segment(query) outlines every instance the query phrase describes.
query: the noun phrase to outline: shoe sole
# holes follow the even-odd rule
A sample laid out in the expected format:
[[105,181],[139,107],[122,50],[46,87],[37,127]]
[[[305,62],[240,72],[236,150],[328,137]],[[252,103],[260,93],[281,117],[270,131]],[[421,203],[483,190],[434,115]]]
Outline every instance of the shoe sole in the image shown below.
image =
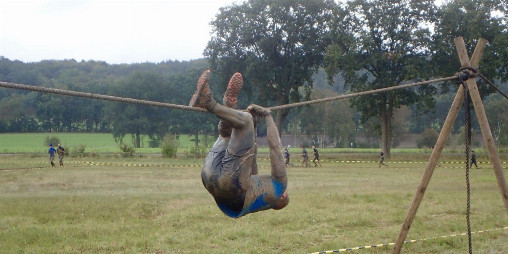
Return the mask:
[[198,80],[196,92],[193,95],[190,101],[189,106],[196,107],[202,107],[199,103],[199,98],[205,93],[206,93],[209,86],[210,77],[211,75],[211,71],[209,70],[204,71]]
[[237,72],[232,77],[229,82],[228,86],[223,98],[223,105],[227,106],[227,107],[236,109],[238,105],[237,97],[243,85],[243,78],[241,74]]

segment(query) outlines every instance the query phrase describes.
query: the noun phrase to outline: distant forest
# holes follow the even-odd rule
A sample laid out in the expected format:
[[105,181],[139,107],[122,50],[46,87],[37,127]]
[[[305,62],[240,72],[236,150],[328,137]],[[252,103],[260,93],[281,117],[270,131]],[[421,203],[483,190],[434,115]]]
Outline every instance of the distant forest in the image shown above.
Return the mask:
[[[217,120],[209,114],[104,101],[0,88],[0,132],[102,132],[113,133],[119,142],[127,135],[132,135],[134,141],[137,135],[145,134],[149,136],[153,146],[158,146],[161,139],[166,133],[195,135],[200,134],[216,135]],[[100,61],[50,60],[33,63],[15,62],[0,56],[0,81],[141,99],[186,105],[194,91],[197,79],[203,71],[209,68],[208,63],[205,59],[189,61],[170,61],[158,63],[120,64],[109,64]],[[357,146],[377,146],[380,133],[379,123],[374,119],[362,122],[360,113],[351,108],[348,100],[331,102],[293,109],[283,126],[283,135],[308,135],[315,143],[328,146],[345,147],[352,142],[358,143],[359,137],[369,141]],[[435,96],[435,103],[433,108],[423,111],[415,105],[399,108],[393,118],[394,145],[397,146],[397,137],[406,134],[436,135],[444,122],[456,90],[452,88]],[[494,93],[483,99],[492,130],[499,143],[505,144],[507,132],[500,127],[506,126],[506,101]],[[344,81],[338,75],[333,84],[329,86],[326,74],[321,68],[313,77],[312,99],[332,96],[350,92],[344,89]],[[251,103],[259,103],[259,95],[254,91],[240,95],[240,107],[244,108]],[[216,100],[221,101],[225,86],[212,79],[212,87]],[[458,116],[453,133],[459,133],[463,127],[462,116]],[[473,130],[479,131],[477,120],[473,121]],[[501,84],[502,91],[508,91],[508,84]],[[259,128],[259,135],[264,135],[263,128]]]

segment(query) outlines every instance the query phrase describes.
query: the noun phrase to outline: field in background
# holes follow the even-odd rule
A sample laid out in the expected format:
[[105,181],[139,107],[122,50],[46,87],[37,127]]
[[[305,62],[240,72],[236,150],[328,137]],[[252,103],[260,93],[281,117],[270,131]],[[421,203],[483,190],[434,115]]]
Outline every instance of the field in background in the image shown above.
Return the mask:
[[[108,133],[0,133],[0,154],[38,154],[43,155],[47,154],[47,148],[44,144],[44,140],[48,137],[57,136],[60,140],[62,145],[69,149],[75,149],[83,144],[86,147],[84,152],[98,154],[111,154],[120,152],[119,145],[115,142],[112,134]],[[375,159],[379,152],[379,148],[319,148],[321,155],[346,154],[349,159],[371,157]],[[428,158],[432,150],[428,148],[419,149],[415,148],[392,148],[392,155],[396,157],[399,155],[406,157],[411,154],[419,158]],[[194,145],[194,136],[184,135],[179,135],[179,141],[178,153],[181,154],[191,149]],[[149,148],[148,144],[149,140],[147,136],[142,136],[142,148],[136,148],[135,154],[161,154],[160,148]],[[457,159],[462,159],[464,148],[450,147],[446,146],[443,152],[443,156],[452,156]],[[484,158],[480,157],[486,152],[484,148],[474,148],[480,160],[487,159],[486,154]],[[295,159],[301,152],[301,148],[297,147],[291,147],[290,150]],[[214,138],[208,135],[208,146],[213,146]],[[268,149],[261,145],[259,149],[259,153],[267,153]],[[508,153],[508,148],[498,148],[499,153],[504,154]],[[124,143],[131,144],[130,136],[125,136]],[[204,136],[200,136],[200,140],[204,140]],[[204,141],[199,144],[204,146]],[[356,153],[360,155],[355,157]],[[308,149],[310,154],[310,147]]]
[[[0,153],[47,153],[47,148],[44,144],[45,138],[55,136],[59,138],[62,145],[71,149],[83,145],[87,146],[85,152],[104,153],[116,153],[120,151],[119,146],[115,141],[112,134],[108,133],[2,133],[0,136]],[[150,139],[146,136],[142,136],[142,148],[137,148],[136,153],[160,153],[160,148],[149,148],[148,143]],[[188,135],[179,135],[179,147],[182,149],[187,149],[194,146],[193,138]],[[123,141],[127,144],[132,145],[130,136],[126,136]]]
[[[0,161],[0,253],[305,253],[394,242],[397,236],[422,175],[426,161],[400,155],[395,159],[388,161],[389,167],[379,168],[375,161],[344,161],[325,158],[321,168],[288,167],[290,203],[285,210],[254,213],[238,219],[231,219],[222,214],[202,185],[200,175],[201,159],[163,159],[157,156],[125,158],[102,157],[73,159],[66,157],[64,168],[49,168],[46,156],[3,156]],[[407,239],[437,238],[403,245],[402,253],[468,253],[467,236],[439,237],[468,232],[465,218],[466,202],[466,191],[463,165],[442,161],[440,167],[436,169]],[[471,224],[473,232],[495,229],[484,233],[473,234],[473,253],[505,253],[508,248],[508,230],[499,228],[508,226],[508,217],[490,164],[482,163],[480,169],[471,170]],[[391,246],[371,249],[359,250],[350,253],[391,253]],[[266,156],[260,155],[260,174],[269,172],[269,162]]]

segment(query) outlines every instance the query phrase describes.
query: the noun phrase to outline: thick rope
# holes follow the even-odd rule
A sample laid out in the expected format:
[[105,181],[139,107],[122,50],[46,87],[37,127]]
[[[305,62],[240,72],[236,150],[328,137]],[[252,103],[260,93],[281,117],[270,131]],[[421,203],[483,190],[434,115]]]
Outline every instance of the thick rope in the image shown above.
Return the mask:
[[504,93],[490,81],[483,75],[480,73],[478,73],[479,78],[480,77],[486,82],[500,94],[506,98],[507,100],[508,98],[508,96]]
[[470,78],[474,78],[479,77],[483,79],[486,83],[507,99],[508,99],[508,96],[504,93],[496,86],[482,74],[476,69],[472,67],[463,67],[459,70],[462,72],[455,74],[458,75],[459,83],[461,83],[461,81],[464,81]]
[[277,110],[290,108],[319,103],[343,99],[360,96],[383,92],[412,87],[422,85],[431,84],[429,83],[439,82],[451,80],[458,78],[458,74],[450,77],[441,78],[425,81],[407,84],[390,87],[384,88],[355,93],[326,98],[321,99],[317,99],[309,101],[295,103],[277,106],[269,107],[270,110]]
[[194,111],[207,112],[207,110],[205,109],[188,106],[152,101],[136,99],[120,97],[90,93],[59,89],[34,86],[28,85],[3,82],[0,81],[0,87],[18,89],[39,92],[78,97],[103,100],[109,101],[122,102],[143,105],[161,107]]
[[[208,112],[206,109],[188,106],[152,101],[105,95],[82,92],[60,89],[50,88],[5,82],[0,81],[0,87],[24,90],[62,95],[95,99],[110,101],[121,102],[143,105],[169,108],[200,112]],[[302,102],[271,107],[267,108],[273,111],[276,110],[285,109],[307,105],[349,98],[371,94],[401,89],[438,82],[446,81],[450,80],[457,79],[459,75],[454,75],[454,76],[407,84],[390,87],[349,94],[326,98],[313,100]]]
[[471,118],[470,103],[470,99],[469,94],[464,81],[458,81],[463,85],[464,89],[464,126],[465,126],[464,130],[465,146],[466,168],[465,173],[466,179],[467,197],[466,216],[467,226],[469,253],[472,254],[472,238],[471,234],[470,213],[470,182],[469,178],[470,168],[470,155],[471,133]]

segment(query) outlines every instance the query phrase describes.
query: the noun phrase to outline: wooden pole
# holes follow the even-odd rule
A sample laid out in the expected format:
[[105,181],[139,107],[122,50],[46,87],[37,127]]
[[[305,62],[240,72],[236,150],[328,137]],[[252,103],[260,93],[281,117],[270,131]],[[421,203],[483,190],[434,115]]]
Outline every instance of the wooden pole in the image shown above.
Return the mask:
[[[420,184],[417,189],[412,202],[402,226],[399,234],[392,251],[393,254],[399,254],[400,252],[421,202],[431,178],[438,160],[447,141],[452,128],[464,100],[464,90],[462,86],[459,86],[458,90],[447,117],[435,145],[430,158],[428,162]],[[482,42],[477,44],[471,60],[475,67],[478,68],[480,60],[486,45]]]
[[[486,145],[491,163],[494,169],[498,185],[500,189],[504,204],[508,213],[508,189],[503,171],[492,134],[478,89],[475,79],[468,79],[466,82],[475,110],[476,114],[482,133],[485,145]],[[465,45],[462,37],[455,38],[455,43],[459,54],[459,58],[463,67],[469,67],[470,65],[467,55]],[[479,42],[486,44],[486,40],[481,38]]]

